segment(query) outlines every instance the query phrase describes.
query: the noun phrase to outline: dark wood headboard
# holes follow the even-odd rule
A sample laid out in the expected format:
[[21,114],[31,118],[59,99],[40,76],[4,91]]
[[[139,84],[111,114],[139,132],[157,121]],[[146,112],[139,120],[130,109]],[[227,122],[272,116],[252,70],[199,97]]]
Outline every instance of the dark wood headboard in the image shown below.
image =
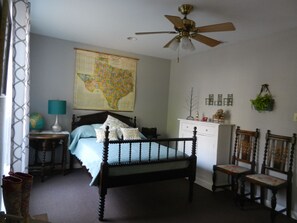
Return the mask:
[[73,113],[72,122],[72,130],[82,125],[88,125],[98,123],[104,123],[108,116],[109,115],[114,116],[112,117],[116,118],[130,126],[135,127],[136,127],[136,117],[133,118],[115,113],[109,112],[110,111],[105,111],[103,112],[96,113],[90,114],[77,116],[74,114]]

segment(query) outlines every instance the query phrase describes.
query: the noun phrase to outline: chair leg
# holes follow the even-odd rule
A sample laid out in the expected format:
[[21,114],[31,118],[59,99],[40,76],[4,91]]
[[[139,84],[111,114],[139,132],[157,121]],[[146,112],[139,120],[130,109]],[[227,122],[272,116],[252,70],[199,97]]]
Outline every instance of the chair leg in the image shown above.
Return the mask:
[[275,219],[276,213],[276,211],[275,210],[277,201],[276,196],[277,190],[272,190],[271,205],[271,222],[273,223]]
[[213,182],[212,187],[212,191],[215,192],[216,190],[216,167],[214,164],[213,169],[213,173],[212,178]]
[[232,185],[232,190],[234,198],[235,203],[236,202],[238,201],[238,196],[239,198],[238,193],[239,184],[238,183],[240,179],[240,176],[233,177],[232,175],[232,182],[233,180]]
[[261,205],[265,205],[265,189],[266,188],[262,187],[260,189],[260,201]]
[[232,181],[232,185],[231,183],[232,191],[236,193],[237,193],[238,187],[238,181],[239,177],[237,176],[235,177],[233,176],[231,177]]
[[255,185],[251,183],[250,186],[250,198],[253,203],[255,200]]
[[245,207],[244,206],[245,198],[245,177],[243,177],[245,176],[241,177],[240,194],[240,198],[239,200],[241,208]]
[[286,213],[288,217],[291,217],[291,210],[292,200],[291,189],[291,185],[289,185],[286,191]]

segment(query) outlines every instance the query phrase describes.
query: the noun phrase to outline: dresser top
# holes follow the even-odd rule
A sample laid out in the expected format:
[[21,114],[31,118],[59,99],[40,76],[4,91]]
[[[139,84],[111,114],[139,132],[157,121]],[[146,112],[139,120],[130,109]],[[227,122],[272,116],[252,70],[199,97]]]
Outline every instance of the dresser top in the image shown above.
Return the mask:
[[208,125],[223,125],[234,126],[234,124],[222,123],[210,122],[206,122],[193,120],[181,119],[177,119],[181,122],[186,122],[192,124]]

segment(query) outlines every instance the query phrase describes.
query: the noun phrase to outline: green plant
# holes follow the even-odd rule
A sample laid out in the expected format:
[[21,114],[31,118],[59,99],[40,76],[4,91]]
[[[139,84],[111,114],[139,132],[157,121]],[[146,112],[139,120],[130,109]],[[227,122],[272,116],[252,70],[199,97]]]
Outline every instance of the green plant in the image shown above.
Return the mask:
[[272,94],[266,94],[262,95],[260,94],[254,99],[249,100],[251,101],[252,105],[256,110],[260,112],[263,111],[271,111],[273,110],[274,100],[271,95]]

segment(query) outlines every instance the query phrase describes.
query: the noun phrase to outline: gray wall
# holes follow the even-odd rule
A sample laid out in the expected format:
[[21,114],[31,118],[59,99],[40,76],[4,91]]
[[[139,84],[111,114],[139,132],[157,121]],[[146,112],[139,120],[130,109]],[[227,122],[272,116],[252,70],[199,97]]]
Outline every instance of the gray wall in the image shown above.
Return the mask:
[[[297,29],[243,43],[230,46],[222,46],[188,57],[181,58],[178,64],[175,59],[171,61],[117,51],[31,34],[31,112],[39,112],[45,116],[48,127],[54,122],[54,117],[47,115],[47,99],[64,99],[68,101],[67,115],[60,118],[62,125],[69,131],[72,113],[84,113],[92,111],[72,111],[74,71],[75,63],[74,47],[139,58],[137,74],[137,86],[135,111],[123,114],[133,116],[137,116],[141,126],[157,126],[161,134],[176,137],[178,133],[178,118],[186,118],[189,114],[186,104],[191,88],[194,87],[194,95],[198,102],[198,112],[210,118],[218,108],[222,108],[229,113],[229,118],[225,121],[240,126],[244,129],[252,129],[259,128],[261,132],[260,149],[258,159],[260,163],[262,158],[265,134],[268,129],[277,134],[292,135],[293,132],[297,132],[297,122],[293,122],[293,113],[297,111],[297,84]],[[254,98],[259,92],[261,85],[265,83],[269,84],[271,92],[276,101],[275,109],[271,112],[259,113],[251,108],[250,99]],[[204,102],[206,97],[211,93],[215,95],[233,93],[234,103],[233,107],[206,106]],[[295,164],[293,182],[293,206],[295,218],[297,213],[296,168]],[[284,202],[283,193],[281,193],[280,204]]]
[[122,112],[122,114],[132,117],[136,115],[139,126],[158,127],[158,131],[164,136],[166,132],[168,95],[170,69],[170,61],[162,59],[139,55],[102,48],[43,36],[31,34],[31,50],[30,54],[31,64],[31,86],[30,95],[31,99],[30,112],[40,112],[46,119],[47,130],[54,123],[55,117],[47,114],[47,104],[49,99],[59,99],[67,101],[67,114],[59,117],[59,122],[65,130],[70,130],[71,118],[73,113],[78,114],[93,113],[98,111],[72,110],[73,101],[73,94],[75,63],[75,53],[74,48],[80,48],[119,55],[128,56],[139,59],[137,67],[136,99],[134,112]]
[[[297,55],[297,28],[286,32],[280,33],[260,39],[255,40],[230,46],[223,46],[185,58],[181,58],[179,64],[172,60],[171,69],[168,112],[167,125],[168,134],[175,137],[178,133],[178,118],[186,118],[190,113],[186,108],[186,99],[189,94],[192,86],[194,89],[194,95],[199,102],[198,110],[201,116],[204,115],[210,117],[215,113],[217,109],[221,108],[228,112],[230,117],[226,121],[233,124],[241,126],[242,129],[254,129],[259,128],[261,132],[260,141],[260,148],[258,162],[262,161],[265,136],[266,131],[269,129],[275,134],[288,135],[292,136],[293,132],[297,133],[297,122],[293,122],[293,115],[297,110],[297,65],[296,61]],[[266,83],[269,84],[270,90],[275,99],[275,109],[271,112],[259,113],[251,108],[250,100],[256,97],[260,90],[261,85]],[[205,98],[210,94],[223,94],[225,97],[228,93],[232,93],[234,98],[234,104],[232,107],[222,106],[205,106]],[[293,207],[295,211],[295,219],[297,211],[297,173],[296,163],[294,167],[293,186]]]

